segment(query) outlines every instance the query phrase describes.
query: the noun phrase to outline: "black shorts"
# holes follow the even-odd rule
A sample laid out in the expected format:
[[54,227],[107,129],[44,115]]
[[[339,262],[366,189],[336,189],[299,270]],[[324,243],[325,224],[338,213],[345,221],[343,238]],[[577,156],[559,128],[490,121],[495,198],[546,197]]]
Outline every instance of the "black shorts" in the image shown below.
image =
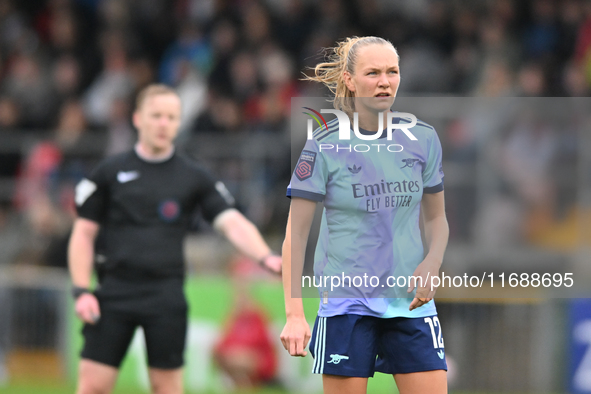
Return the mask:
[[184,362],[183,355],[185,345],[187,326],[187,311],[174,310],[170,311],[165,310],[159,313],[142,314],[108,310],[103,309],[99,320],[95,325],[85,324],[82,332],[86,341],[80,357],[119,368],[128,348],[137,327],[142,327],[144,332],[149,366],[154,368],[167,369],[174,369],[182,367]]

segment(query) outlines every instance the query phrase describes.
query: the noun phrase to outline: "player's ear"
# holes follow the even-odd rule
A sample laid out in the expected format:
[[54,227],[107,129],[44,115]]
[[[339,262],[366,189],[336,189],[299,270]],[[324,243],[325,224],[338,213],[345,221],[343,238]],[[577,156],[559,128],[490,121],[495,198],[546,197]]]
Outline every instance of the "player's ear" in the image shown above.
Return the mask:
[[352,80],[352,76],[349,71],[344,71],[343,74],[343,78],[346,86],[351,92],[355,92],[355,85],[354,85]]
[[141,124],[140,120],[140,116],[138,111],[134,111],[132,118],[132,121],[135,128],[138,129],[140,128],[140,124]]

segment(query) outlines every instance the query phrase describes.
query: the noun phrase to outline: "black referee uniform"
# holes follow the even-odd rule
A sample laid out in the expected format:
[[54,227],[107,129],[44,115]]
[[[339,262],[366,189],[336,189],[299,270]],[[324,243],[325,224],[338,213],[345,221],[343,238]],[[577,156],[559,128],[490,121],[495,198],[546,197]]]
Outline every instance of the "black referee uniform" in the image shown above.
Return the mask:
[[83,331],[85,342],[81,357],[116,367],[120,365],[137,326],[141,326],[145,334],[149,366],[156,368],[172,369],[182,367],[187,323],[187,305],[183,290],[184,271],[183,241],[196,209],[200,208],[204,217],[210,222],[221,212],[233,206],[233,199],[223,184],[215,179],[191,160],[176,153],[163,161],[147,161],[139,157],[135,150],[103,160],[88,179],[81,180],[76,189],[76,202],[79,216],[100,223],[101,255],[97,262],[99,273],[99,285],[95,291],[101,310],[100,320],[94,325],[85,324]]

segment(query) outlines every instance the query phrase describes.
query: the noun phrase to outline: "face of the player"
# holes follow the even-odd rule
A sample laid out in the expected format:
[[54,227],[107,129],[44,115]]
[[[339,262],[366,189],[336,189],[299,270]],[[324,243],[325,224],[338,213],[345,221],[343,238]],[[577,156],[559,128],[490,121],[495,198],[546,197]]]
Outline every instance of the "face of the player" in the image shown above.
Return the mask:
[[357,63],[353,74],[345,72],[345,82],[347,86],[354,94],[356,98],[356,108],[362,117],[362,112],[368,111],[372,113],[376,113],[387,111],[393,104],[400,82],[400,77],[398,56],[390,46],[379,44],[374,44],[360,48],[357,57]]
[[147,150],[156,154],[166,152],[172,148],[174,139],[176,138],[180,124],[181,104],[179,97],[174,94],[158,94],[146,98],[141,106],[134,114],[133,118],[134,124],[138,131],[139,143]]

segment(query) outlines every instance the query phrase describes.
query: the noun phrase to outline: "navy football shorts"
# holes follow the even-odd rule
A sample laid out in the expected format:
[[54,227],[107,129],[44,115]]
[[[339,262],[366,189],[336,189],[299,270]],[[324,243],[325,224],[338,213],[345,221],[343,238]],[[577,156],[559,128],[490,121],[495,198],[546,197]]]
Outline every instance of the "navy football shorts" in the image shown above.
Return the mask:
[[357,377],[372,377],[376,371],[388,374],[409,373],[436,370],[447,370],[444,347],[439,320],[437,316],[413,318],[391,318],[387,319],[370,316],[349,314],[330,317],[317,317],[312,334],[309,349],[314,359],[313,373]]

